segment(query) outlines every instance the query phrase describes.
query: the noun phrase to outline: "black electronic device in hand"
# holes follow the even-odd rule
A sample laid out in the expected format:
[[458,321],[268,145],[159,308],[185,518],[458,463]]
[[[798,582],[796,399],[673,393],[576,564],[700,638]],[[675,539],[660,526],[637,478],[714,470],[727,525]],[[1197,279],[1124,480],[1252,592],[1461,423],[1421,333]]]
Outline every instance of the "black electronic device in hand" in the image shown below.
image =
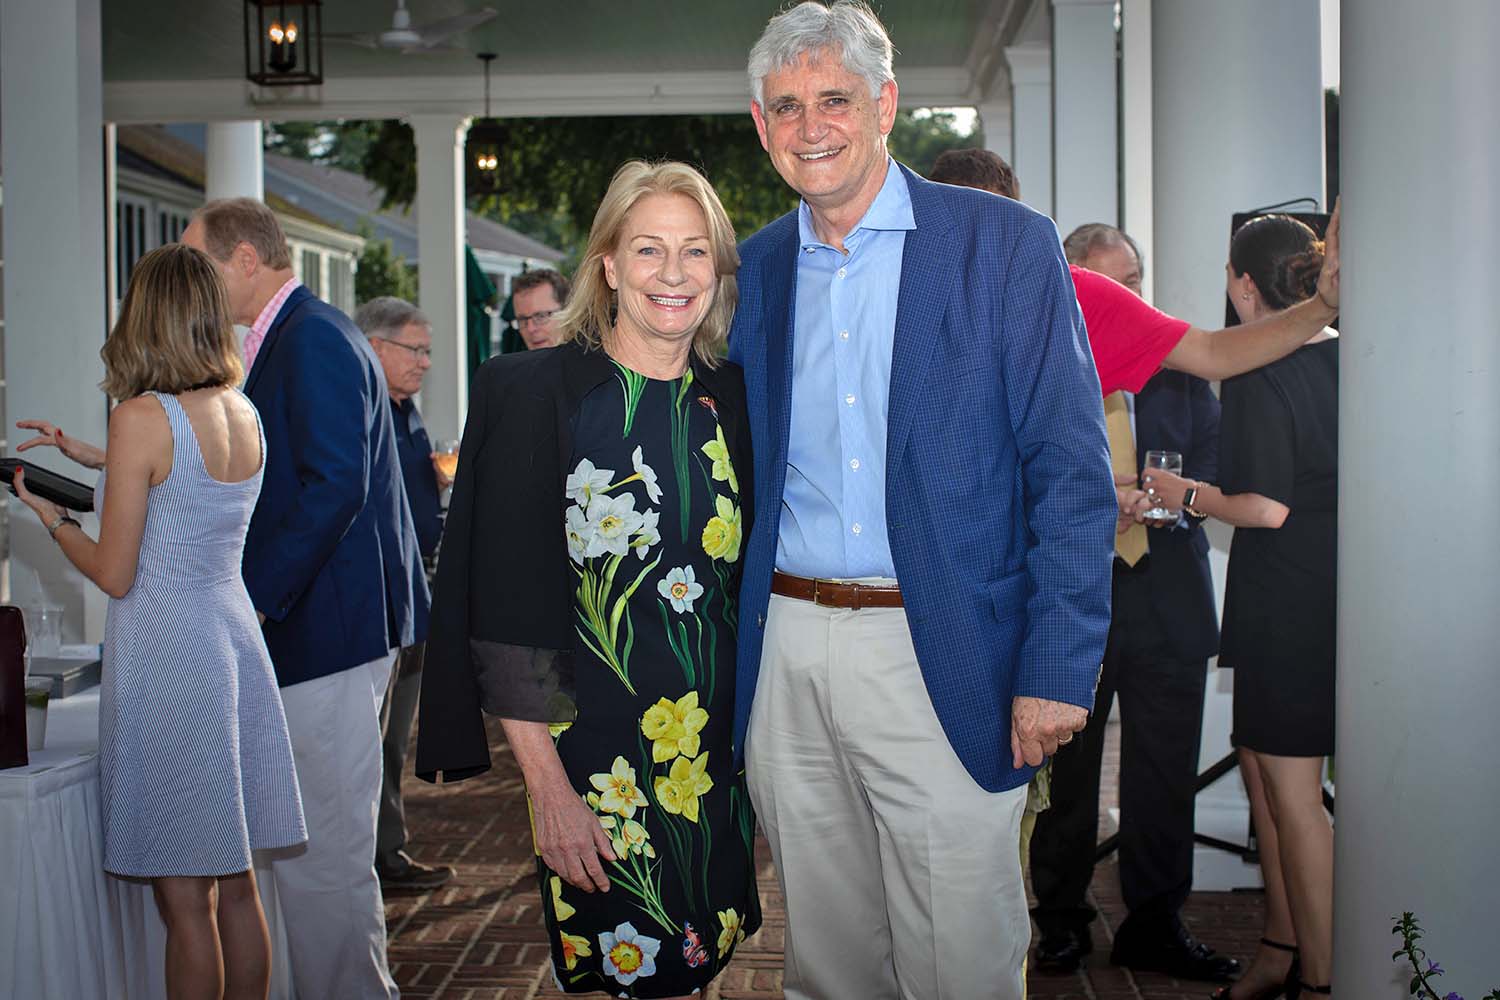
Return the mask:
[[19,467],[25,469],[24,481],[28,489],[36,495],[71,510],[82,512],[94,511],[94,490],[90,487],[19,458],[3,457],[0,461],[0,474],[4,479],[5,486],[15,495],[14,482],[15,470]]

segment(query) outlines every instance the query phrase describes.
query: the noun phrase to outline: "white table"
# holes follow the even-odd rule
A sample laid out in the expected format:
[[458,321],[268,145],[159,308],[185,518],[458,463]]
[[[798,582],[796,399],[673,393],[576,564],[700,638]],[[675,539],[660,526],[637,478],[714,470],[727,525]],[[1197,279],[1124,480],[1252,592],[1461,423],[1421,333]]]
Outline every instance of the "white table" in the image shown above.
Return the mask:
[[[165,935],[148,883],[127,882],[104,874],[97,736],[100,690],[96,688],[50,703],[45,749],[31,752],[29,766],[0,772],[0,997],[34,1000],[153,1000],[164,997],[163,966]],[[273,890],[263,884],[262,898],[273,940],[272,998],[294,1000],[285,954],[284,933]]]

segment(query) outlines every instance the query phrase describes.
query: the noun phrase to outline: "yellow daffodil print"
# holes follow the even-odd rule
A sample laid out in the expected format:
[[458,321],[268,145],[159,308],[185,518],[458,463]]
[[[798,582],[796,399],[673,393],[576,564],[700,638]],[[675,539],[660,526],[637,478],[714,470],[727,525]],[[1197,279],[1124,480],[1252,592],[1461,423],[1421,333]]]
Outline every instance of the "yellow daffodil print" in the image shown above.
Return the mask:
[[716,515],[707,522],[702,533],[702,548],[710,557],[732,563],[738,559],[741,542],[742,512],[730,499],[722,496],[715,496]]
[[653,860],[656,856],[655,848],[650,842],[648,833],[643,825],[634,820],[625,820],[612,836],[612,846],[617,857],[623,859],[629,854],[643,854]]
[[558,738],[572,726],[573,722],[566,722],[562,723],[549,723],[548,726],[549,733],[554,740]]
[[637,808],[648,806],[648,801],[636,784],[636,773],[623,756],[617,756],[614,760],[611,771],[607,774],[597,773],[590,777],[591,784],[600,794],[598,807],[601,811],[616,814],[628,819],[633,818]]
[[722,427],[717,427],[715,440],[705,443],[700,450],[713,461],[711,474],[714,481],[726,481],[733,492],[738,495],[739,491],[737,477],[729,452]]
[[724,911],[718,911],[717,915],[721,925],[721,931],[718,937],[717,944],[718,957],[722,960],[734,945],[744,941],[745,935],[742,925],[742,918],[733,907]]
[[586,937],[559,931],[564,956],[565,968],[570,971],[576,967],[578,958],[592,956],[592,946]]
[[642,715],[641,731],[653,744],[652,754],[654,763],[664,763],[682,754],[691,757],[697,755],[700,747],[700,733],[710,718],[707,711],[699,707],[697,691],[691,691],[674,702],[662,697]]
[[562,883],[560,877],[553,875],[549,881],[556,919],[561,922],[574,915],[576,909],[564,901],[562,897]]
[[699,798],[713,788],[713,782],[706,772],[708,756],[707,752],[690,761],[688,757],[678,757],[672,764],[668,776],[655,778],[654,788],[658,805],[666,812],[682,816],[691,822],[697,823],[699,818]]

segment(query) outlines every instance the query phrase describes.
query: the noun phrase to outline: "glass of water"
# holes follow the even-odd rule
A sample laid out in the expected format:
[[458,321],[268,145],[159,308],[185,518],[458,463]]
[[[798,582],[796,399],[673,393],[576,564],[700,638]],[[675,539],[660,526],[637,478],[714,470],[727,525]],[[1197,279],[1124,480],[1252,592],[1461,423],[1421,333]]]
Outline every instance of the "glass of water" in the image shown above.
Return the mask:
[[[1181,477],[1182,471],[1182,456],[1180,452],[1160,450],[1151,450],[1146,453],[1145,462],[1145,470],[1159,469]],[[1179,519],[1179,511],[1168,509],[1159,497],[1153,495],[1153,506],[1144,513],[1144,518],[1147,525],[1155,527],[1169,526]]]

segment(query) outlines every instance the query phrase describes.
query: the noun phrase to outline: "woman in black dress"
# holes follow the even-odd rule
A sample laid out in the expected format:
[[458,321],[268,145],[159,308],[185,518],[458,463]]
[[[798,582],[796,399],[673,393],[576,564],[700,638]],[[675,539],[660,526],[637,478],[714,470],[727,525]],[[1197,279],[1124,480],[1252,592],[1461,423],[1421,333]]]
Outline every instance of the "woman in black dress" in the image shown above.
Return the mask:
[[740,369],[719,360],[736,301],[737,254],[732,228],[711,186],[689,166],[632,161],[619,169],[598,211],[572,298],[557,320],[567,339],[561,346],[493,359],[477,373],[440,562],[422,695],[417,772],[459,779],[489,766],[480,709],[502,716],[507,739],[524,774],[531,808],[543,907],[558,987],[565,992],[648,998],[683,997],[705,990],[760,919],[752,858],[754,816],[731,750],[735,635],[741,540],[748,528],[750,460]]
[[[1215,993],[1216,999],[1255,1000],[1289,994],[1331,994],[1332,832],[1322,805],[1323,759],[1334,751],[1338,339],[1326,329],[1285,359],[1223,383],[1219,486],[1212,486],[1149,470],[1144,482],[1171,506],[1181,506],[1189,486],[1196,490],[1186,506],[1236,526],[1229,562],[1219,663],[1234,668],[1234,741],[1251,801],[1266,888],[1267,916],[1262,947],[1240,981]],[[1337,306],[1336,273],[1319,283],[1325,248],[1306,225],[1285,216],[1265,216],[1248,221],[1234,234],[1227,271],[1229,295],[1242,321],[1249,322],[1318,294]],[[1301,967],[1291,973],[1295,952]]]

